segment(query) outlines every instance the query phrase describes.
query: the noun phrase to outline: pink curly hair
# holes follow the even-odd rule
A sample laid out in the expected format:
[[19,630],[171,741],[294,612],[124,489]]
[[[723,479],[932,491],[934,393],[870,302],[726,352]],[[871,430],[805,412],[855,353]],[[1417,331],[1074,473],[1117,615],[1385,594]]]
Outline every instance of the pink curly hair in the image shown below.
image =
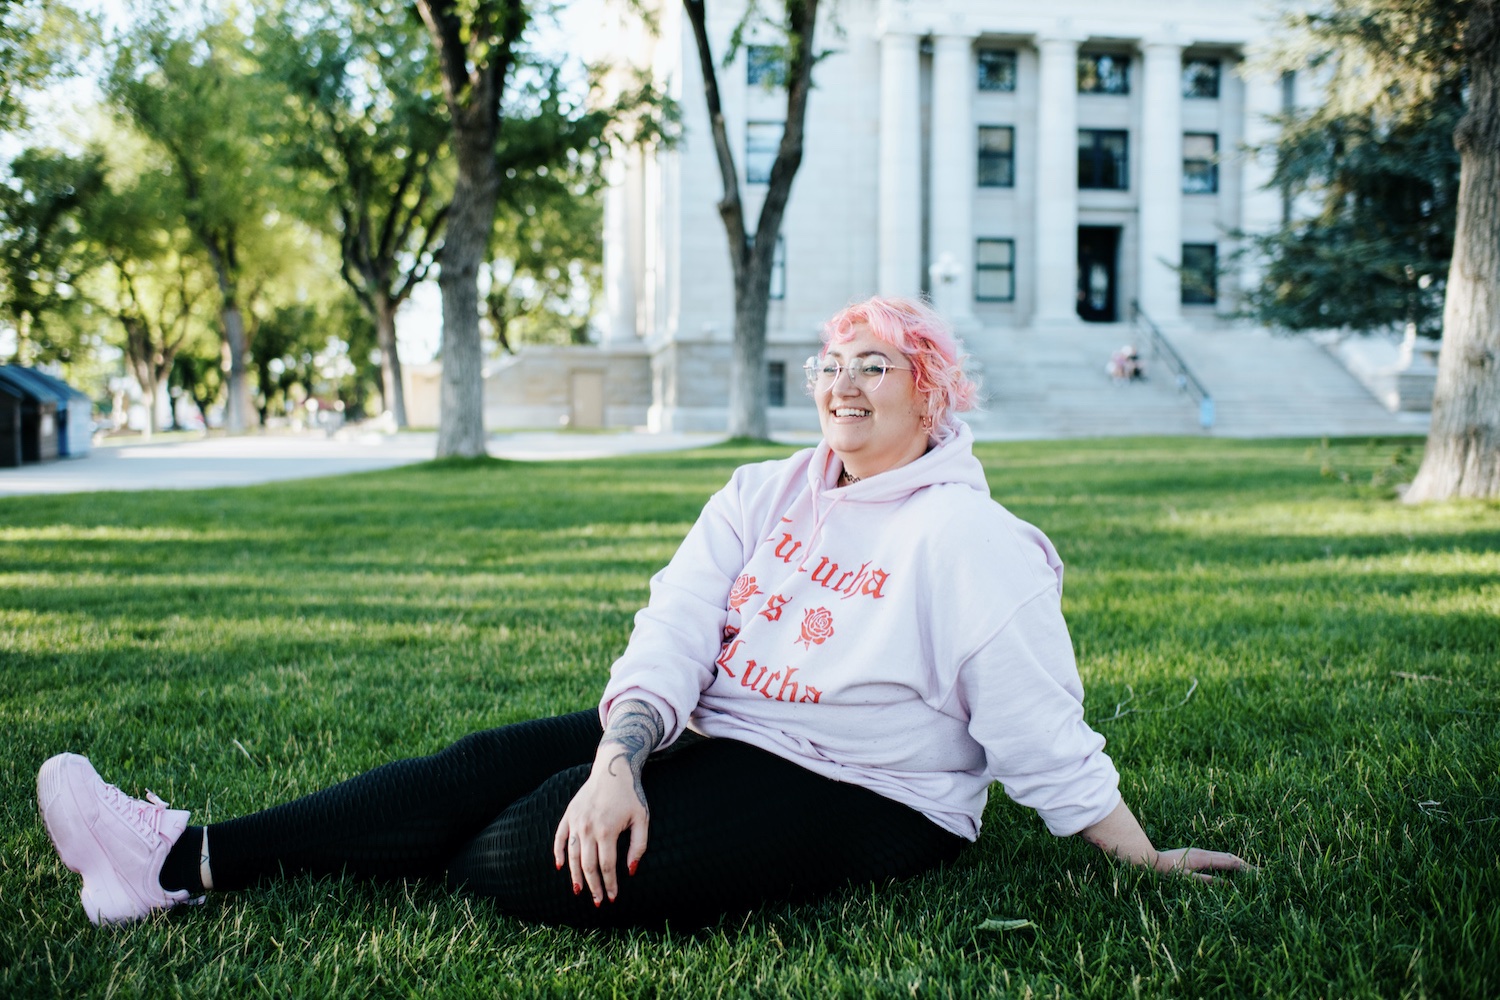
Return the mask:
[[895,347],[912,364],[915,388],[926,399],[926,413],[935,428],[953,413],[971,410],[977,405],[978,386],[963,370],[965,355],[949,324],[927,305],[919,300],[877,296],[847,307],[828,320],[821,331],[824,345],[849,342],[857,335],[856,327],[864,326],[877,338]]

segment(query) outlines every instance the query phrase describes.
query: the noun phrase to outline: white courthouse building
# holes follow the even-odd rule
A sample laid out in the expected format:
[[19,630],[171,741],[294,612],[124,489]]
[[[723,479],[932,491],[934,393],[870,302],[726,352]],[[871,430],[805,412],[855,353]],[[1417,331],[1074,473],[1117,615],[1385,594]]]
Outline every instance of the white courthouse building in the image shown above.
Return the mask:
[[[1234,270],[1235,232],[1270,230],[1284,217],[1283,197],[1266,187],[1272,166],[1243,152],[1274,135],[1268,119],[1293,100],[1294,78],[1256,75],[1246,63],[1274,29],[1270,6],[1258,0],[1051,0],[1041,3],[983,0],[824,0],[816,41],[821,51],[807,112],[805,147],[778,244],[768,329],[767,372],[773,430],[817,426],[801,386],[803,360],[816,348],[819,324],[842,306],[873,294],[926,295],[957,327],[981,365],[1004,364],[992,349],[999,331],[1043,340],[1053,331],[1128,321],[1134,302],[1164,330],[1220,326],[1253,275]],[[681,104],[682,140],[671,148],[628,151],[617,159],[606,205],[605,264],[608,310],[598,347],[533,351],[496,376],[488,423],[507,427],[528,421],[519,408],[584,425],[646,424],[657,430],[723,429],[733,321],[732,279],[725,234],[717,209],[721,189],[692,32],[679,3],[660,3],[657,35],[624,27],[616,54],[627,53]],[[720,87],[750,228],[754,227],[786,112],[771,35],[754,35],[729,66],[721,66],[744,3],[720,0],[707,4]]]

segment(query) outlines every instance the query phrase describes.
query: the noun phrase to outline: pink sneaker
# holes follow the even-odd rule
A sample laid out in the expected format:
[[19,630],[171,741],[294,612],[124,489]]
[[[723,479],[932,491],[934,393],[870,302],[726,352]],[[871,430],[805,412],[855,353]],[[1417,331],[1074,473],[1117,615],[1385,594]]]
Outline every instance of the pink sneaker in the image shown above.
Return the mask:
[[114,786],[105,783],[85,756],[64,752],[45,761],[38,774],[38,800],[46,829],[65,866],[83,876],[81,899],[87,916],[95,925],[133,921],[189,901],[188,890],[164,891],[157,882],[166,854],[187,827],[188,811],[166,809],[167,804],[150,791],[145,801],[128,797]]

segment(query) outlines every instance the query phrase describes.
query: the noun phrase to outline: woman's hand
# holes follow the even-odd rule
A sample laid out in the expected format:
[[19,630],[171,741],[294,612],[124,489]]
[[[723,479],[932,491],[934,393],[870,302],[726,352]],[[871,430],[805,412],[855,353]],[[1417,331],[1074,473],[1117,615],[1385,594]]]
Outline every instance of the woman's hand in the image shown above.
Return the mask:
[[632,875],[647,847],[649,810],[629,769],[619,758],[623,752],[618,744],[602,742],[591,775],[570,803],[560,823],[554,838],[554,861],[560,870],[565,862],[572,876],[573,892],[578,895],[586,884],[597,907],[606,898],[613,902],[618,893],[618,842],[620,835],[628,830],[630,837],[626,860],[627,869]]
[[1157,852],[1153,867],[1159,872],[1188,875],[1203,881],[1215,881],[1214,876],[1207,873],[1215,871],[1249,870],[1254,868],[1238,856],[1228,853],[1192,848],[1181,848]]
[[1122,800],[1106,819],[1081,831],[1079,835],[1112,856],[1136,864],[1148,865],[1161,872],[1183,874],[1205,881],[1214,881],[1213,871],[1248,870],[1254,867],[1233,854],[1190,848],[1157,851],[1127,805]]
[[649,812],[642,782],[643,767],[649,754],[660,745],[666,729],[658,712],[644,701],[633,700],[616,703],[610,710],[609,723],[601,740],[591,774],[567,807],[554,837],[554,860],[558,870],[568,864],[575,896],[587,885],[597,907],[606,899],[614,901],[618,893],[618,839],[623,833],[630,832],[625,866],[632,876],[646,850]]

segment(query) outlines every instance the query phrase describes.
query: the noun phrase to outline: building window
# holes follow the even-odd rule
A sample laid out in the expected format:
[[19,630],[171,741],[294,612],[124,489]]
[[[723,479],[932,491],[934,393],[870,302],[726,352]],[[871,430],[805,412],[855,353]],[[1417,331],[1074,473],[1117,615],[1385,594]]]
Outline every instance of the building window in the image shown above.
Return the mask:
[[1186,133],[1183,137],[1183,158],[1182,191],[1188,194],[1213,194],[1218,192],[1218,160],[1217,135],[1209,133]]
[[976,266],[975,297],[978,301],[1001,302],[1014,302],[1015,292],[1014,263],[1014,239],[978,239],[976,249]]
[[773,257],[769,289],[769,299],[774,300],[781,300],[785,299],[786,283],[785,242],[784,237],[778,235]]
[[978,90],[988,92],[1012,92],[1016,91],[1017,67],[1016,51],[1011,50],[980,49],[978,53]]
[[786,403],[786,363],[781,361],[769,361],[767,365],[767,383],[766,387],[767,405],[771,407],[784,407]]
[[1182,75],[1182,97],[1190,99],[1215,99],[1219,98],[1221,62],[1216,59],[1195,58],[1184,60]]
[[978,186],[983,187],[994,187],[1009,188],[1015,186],[1014,161],[1014,128],[1006,126],[980,126],[978,140]]
[[771,122],[747,122],[746,143],[746,179],[748,183],[763,184],[769,181],[772,166],[775,160],[784,129],[784,123],[779,121]]
[[1128,154],[1128,133],[1122,130],[1097,130],[1085,129],[1079,131],[1078,162],[1078,188],[1086,189],[1127,190],[1129,185]]
[[1187,305],[1214,305],[1217,300],[1217,249],[1215,244],[1182,244],[1182,264],[1180,273],[1181,289],[1181,303]]
[[768,89],[784,87],[786,83],[787,71],[784,50],[778,46],[751,45],[747,47],[747,81],[750,86],[758,86]]
[[1083,53],[1078,57],[1078,93],[1124,95],[1129,94],[1129,56],[1103,53]]

